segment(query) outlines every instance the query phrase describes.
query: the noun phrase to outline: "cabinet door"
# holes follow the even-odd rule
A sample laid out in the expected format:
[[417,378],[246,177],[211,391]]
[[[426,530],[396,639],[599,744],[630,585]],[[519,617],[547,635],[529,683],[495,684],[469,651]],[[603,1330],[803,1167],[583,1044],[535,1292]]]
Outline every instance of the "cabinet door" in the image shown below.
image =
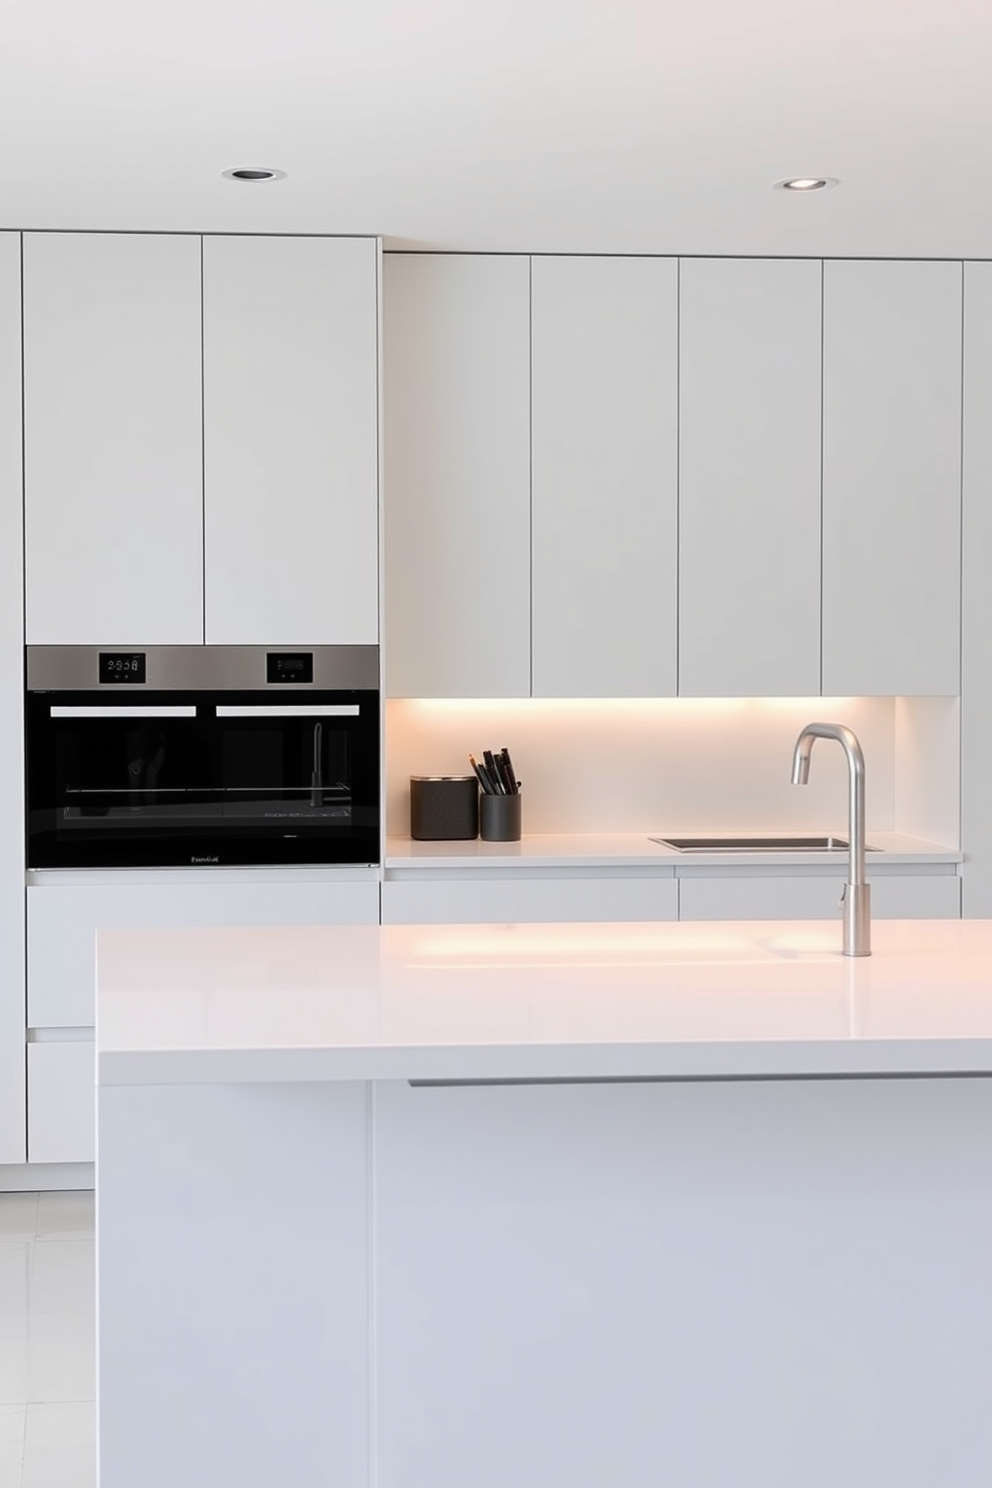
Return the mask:
[[24,914],[23,601],[21,437],[21,254],[19,233],[0,232],[0,694],[3,698],[3,726],[0,730],[0,1165],[25,1162],[24,958]]
[[820,503],[821,265],[816,261],[687,259],[680,267],[680,362],[679,691],[682,696],[815,695],[820,691]]
[[318,880],[311,882],[216,884],[83,885],[33,886],[27,892],[28,1023],[31,1028],[89,1027],[95,1020],[95,941],[99,928],[271,925],[373,924],[379,922],[379,885],[375,882],[347,882],[336,884]]
[[474,879],[469,872],[463,878],[449,882],[386,881],[382,886],[382,923],[389,924],[474,923],[595,922],[674,921],[677,917],[677,893],[675,879],[625,879],[621,877],[590,879],[524,879],[500,881]]
[[[756,920],[837,919],[839,932],[843,876],[781,876],[773,877],[705,878],[680,880],[680,920]],[[960,916],[960,881],[955,875],[870,876],[872,917],[882,919],[933,919],[956,918]]]
[[386,689],[391,696],[472,697],[528,696],[530,692],[530,349],[529,259],[523,256],[387,254],[384,259],[384,342]]
[[533,490],[533,693],[542,697],[609,697],[671,696],[676,693],[676,639],[678,463],[677,407],[678,333],[677,261],[671,258],[535,257],[532,268]]
[[28,233],[24,235],[25,523],[27,643],[138,644],[198,643],[203,640],[200,238],[180,235]]
[[28,1045],[28,1161],[32,1163],[94,1162],[95,1157],[95,1114],[96,1102],[95,1047],[92,1040],[34,1043]]
[[371,239],[224,236],[203,239],[206,641],[221,644],[375,644],[378,639],[378,454],[377,243]]
[[823,559],[823,691],[825,695],[956,694],[959,690],[962,349],[962,265],[958,263],[835,261],[824,265]]

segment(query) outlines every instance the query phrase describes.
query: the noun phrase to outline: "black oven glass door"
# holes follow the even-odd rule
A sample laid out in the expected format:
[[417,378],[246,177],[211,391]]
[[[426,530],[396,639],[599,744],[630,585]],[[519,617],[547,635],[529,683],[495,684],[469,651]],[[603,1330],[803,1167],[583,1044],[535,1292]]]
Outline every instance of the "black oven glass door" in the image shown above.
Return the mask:
[[203,865],[376,863],[379,857],[379,741],[378,694],[368,692],[322,692],[275,701],[272,694],[144,692],[137,699],[52,691],[28,694],[28,863],[31,868]]

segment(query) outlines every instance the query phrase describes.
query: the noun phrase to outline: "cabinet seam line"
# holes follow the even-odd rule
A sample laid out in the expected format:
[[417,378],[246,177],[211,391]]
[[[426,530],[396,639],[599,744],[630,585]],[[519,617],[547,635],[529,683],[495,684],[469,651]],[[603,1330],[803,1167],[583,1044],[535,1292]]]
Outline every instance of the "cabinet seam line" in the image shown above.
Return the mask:
[[202,644],[207,643],[206,628],[207,611],[206,578],[207,569],[206,534],[205,469],[205,337],[204,314],[205,310],[204,287],[204,235],[200,233],[200,353],[201,403],[201,610]]
[[529,492],[529,696],[534,697],[534,490],[534,348],[533,325],[533,255],[528,255],[528,466]]
[[819,695],[823,697],[824,689],[824,421],[825,399],[824,395],[825,379],[825,262],[821,257],[820,264],[821,275],[820,294],[820,381],[819,398],[820,408],[819,431],[819,614]]
[[675,696],[681,696],[681,426],[682,422],[681,385],[681,369],[682,365],[681,348],[681,270],[682,260],[680,256],[676,261],[676,408],[675,433],[676,473],[675,552],[676,559],[675,590],[675,639],[676,643],[675,660]]
[[[960,419],[959,448],[959,593],[958,616],[959,625],[958,692],[958,756],[959,778],[958,801],[958,837],[960,849],[964,849],[965,734],[964,661],[965,639],[965,450],[966,361],[965,342],[967,332],[966,319],[966,264],[962,259],[961,266]],[[959,895],[959,917],[964,917],[963,882]]]

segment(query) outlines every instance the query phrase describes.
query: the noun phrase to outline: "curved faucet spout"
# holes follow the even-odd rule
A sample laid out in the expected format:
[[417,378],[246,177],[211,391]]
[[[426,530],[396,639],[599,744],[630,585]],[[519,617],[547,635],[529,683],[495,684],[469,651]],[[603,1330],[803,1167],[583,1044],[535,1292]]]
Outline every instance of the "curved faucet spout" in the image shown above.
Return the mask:
[[857,737],[851,729],[843,725],[823,722],[812,722],[801,731],[793,751],[792,784],[805,785],[808,781],[810,759],[814,742],[818,738],[832,739],[841,744],[847,758],[849,778],[849,871],[842,904],[844,919],[844,954],[858,956],[870,954],[870,888],[867,883],[865,864],[865,766],[863,753]]

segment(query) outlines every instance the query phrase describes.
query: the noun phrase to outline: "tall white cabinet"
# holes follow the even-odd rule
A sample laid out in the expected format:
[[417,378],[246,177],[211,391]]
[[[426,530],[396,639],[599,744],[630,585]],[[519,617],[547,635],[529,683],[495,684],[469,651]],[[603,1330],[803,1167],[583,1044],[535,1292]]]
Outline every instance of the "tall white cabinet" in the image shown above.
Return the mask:
[[823,691],[825,695],[957,694],[960,683],[960,591],[962,271],[961,263],[828,261],[824,264],[823,477]]
[[812,695],[820,691],[820,498],[821,266],[818,261],[685,259],[680,264],[679,415],[679,690],[681,696]]
[[678,265],[673,258],[534,257],[532,268],[532,307],[533,695],[543,697],[613,697],[674,696],[677,686],[676,625],[678,561]]
[[24,1163],[26,1154],[24,1009],[25,933],[23,751],[23,580],[21,426],[21,249],[19,233],[0,232],[0,694],[3,704],[0,714],[0,1165]]
[[524,256],[387,254],[384,265],[385,605],[387,693],[394,696],[478,697],[527,696],[531,691],[530,616],[531,554],[530,513],[530,263]]
[[24,238],[24,416],[26,556],[26,626],[28,643],[149,644],[197,643],[203,641],[200,239],[194,235],[25,233]]
[[210,644],[375,644],[378,638],[378,245],[374,239],[230,236],[203,239],[203,288],[205,640]]

